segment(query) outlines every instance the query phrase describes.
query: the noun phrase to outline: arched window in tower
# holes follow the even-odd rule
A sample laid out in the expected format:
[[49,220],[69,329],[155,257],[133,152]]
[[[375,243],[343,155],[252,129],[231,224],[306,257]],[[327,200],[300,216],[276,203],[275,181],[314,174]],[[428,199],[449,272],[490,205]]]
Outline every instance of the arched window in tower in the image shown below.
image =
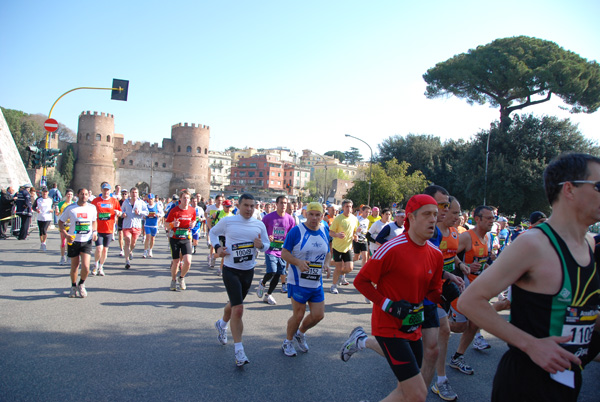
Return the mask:
[[123,159],[121,159],[121,164],[124,165],[125,164],[125,160]]
[[204,154],[207,154],[207,148],[204,149]]
[[101,141],[101,134],[97,133],[95,137],[96,141]]
[[163,163],[162,166],[164,168],[166,168],[166,163]]
[[158,168],[158,162],[155,162],[154,165],[155,168]]
[[88,133],[86,133],[86,140],[90,140],[89,139],[90,134]]
[[187,146],[186,151],[187,153],[191,153],[192,152],[192,148],[191,146]]
[[111,143],[109,142],[111,142],[111,136],[109,135],[107,135],[107,142]]
[[133,165],[133,161],[131,160],[129,160],[129,165],[132,166]]
[[197,147],[196,150],[196,151],[199,155],[201,152],[201,147]]
[[177,151],[177,152],[181,152],[181,146],[178,146]]

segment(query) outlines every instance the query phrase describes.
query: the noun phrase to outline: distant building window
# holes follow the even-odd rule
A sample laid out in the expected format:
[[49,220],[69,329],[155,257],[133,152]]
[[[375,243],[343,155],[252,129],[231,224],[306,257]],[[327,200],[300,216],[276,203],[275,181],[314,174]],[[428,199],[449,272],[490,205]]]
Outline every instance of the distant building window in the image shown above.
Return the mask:
[[197,147],[196,150],[197,153],[201,153],[201,147]]
[[124,165],[125,164],[125,160],[123,159],[121,159],[121,164]]
[[166,163],[163,163],[162,166],[164,168],[166,168]]
[[259,173],[259,177],[263,177],[263,173],[261,170]]
[[90,140],[89,139],[90,134],[88,133],[86,133],[86,140]]
[[107,142],[111,143],[109,142],[111,142],[111,136],[109,135],[107,135]]
[[131,160],[129,160],[129,164],[130,166],[133,165],[133,161]]
[[186,151],[187,153],[191,153],[192,152],[192,148],[191,146],[187,146]]
[[204,153],[205,154],[207,154],[208,151],[207,148],[205,148]]
[[177,152],[181,152],[181,146],[178,146],[177,151]]
[[155,162],[154,167],[158,168],[156,167],[158,167],[158,162]]
[[101,136],[100,134],[96,134],[95,138],[97,142],[98,141],[101,141]]

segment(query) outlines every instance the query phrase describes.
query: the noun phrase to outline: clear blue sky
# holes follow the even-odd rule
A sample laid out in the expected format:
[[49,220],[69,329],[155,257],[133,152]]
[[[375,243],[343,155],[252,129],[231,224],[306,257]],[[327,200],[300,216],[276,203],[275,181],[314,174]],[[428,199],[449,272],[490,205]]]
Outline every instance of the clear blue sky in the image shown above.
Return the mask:
[[[361,142],[343,137],[346,132],[366,140],[377,153],[377,145],[392,135],[432,134],[443,138],[469,138],[498,117],[498,111],[487,106],[470,106],[458,98],[427,100],[422,75],[438,62],[501,37],[525,35],[551,40],[589,60],[600,60],[600,4],[597,0],[563,1],[439,1],[419,2],[397,1],[173,1],[108,1],[98,2],[64,1],[4,1],[0,13],[0,106],[47,115],[53,102],[65,91],[80,86],[110,87],[113,78],[130,79],[129,102],[110,101],[110,91],[75,91],[59,101],[51,116],[76,131],[79,113],[86,110],[114,113],[116,132],[124,134],[127,140],[159,142],[170,135],[170,126],[183,121],[211,126],[211,149],[222,150],[230,146],[309,148],[319,152],[338,149],[344,151],[355,145],[367,160],[370,152]],[[600,139],[600,112],[590,115],[571,115],[558,108],[560,101],[524,109],[539,115],[547,114],[573,118],[587,138]]]

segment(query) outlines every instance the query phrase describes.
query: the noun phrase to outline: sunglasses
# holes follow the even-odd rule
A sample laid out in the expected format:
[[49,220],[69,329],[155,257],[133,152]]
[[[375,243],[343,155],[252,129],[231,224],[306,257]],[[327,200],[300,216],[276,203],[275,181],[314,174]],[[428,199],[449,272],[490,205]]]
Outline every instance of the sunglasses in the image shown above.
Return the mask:
[[450,207],[450,203],[446,202],[442,202],[444,203],[439,203],[437,204],[439,208],[446,209]]
[[600,192],[600,181],[598,182],[591,181],[587,180],[576,180],[572,181],[567,181],[559,183],[557,184],[559,185],[563,185],[569,182],[573,184],[593,184],[594,186],[595,191]]

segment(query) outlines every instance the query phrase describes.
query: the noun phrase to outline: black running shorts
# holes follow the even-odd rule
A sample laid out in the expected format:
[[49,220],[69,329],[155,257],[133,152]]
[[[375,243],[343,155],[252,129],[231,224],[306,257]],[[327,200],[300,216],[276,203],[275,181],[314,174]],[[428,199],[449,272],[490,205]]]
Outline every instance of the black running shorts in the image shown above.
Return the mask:
[[420,373],[420,368],[422,363],[423,353],[422,340],[412,341],[401,338],[389,338],[376,336],[377,341],[381,347],[388,362],[399,382],[409,379]]
[[254,269],[245,270],[241,270],[225,266],[223,267],[222,276],[223,280],[229,299],[231,306],[242,305],[243,301],[248,293],[251,286],[254,274]]

